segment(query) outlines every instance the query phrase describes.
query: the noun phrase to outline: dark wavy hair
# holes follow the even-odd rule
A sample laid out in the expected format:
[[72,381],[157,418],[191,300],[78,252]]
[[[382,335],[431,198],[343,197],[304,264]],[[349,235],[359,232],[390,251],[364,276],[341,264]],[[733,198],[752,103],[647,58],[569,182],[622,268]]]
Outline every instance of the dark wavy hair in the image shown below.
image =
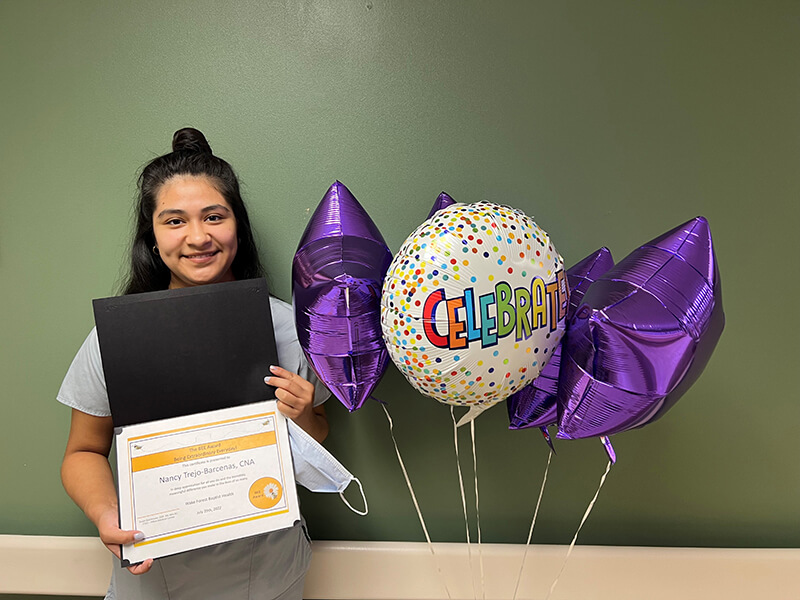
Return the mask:
[[167,289],[171,278],[171,273],[160,257],[152,249],[155,244],[153,225],[153,215],[158,194],[165,183],[174,177],[184,175],[203,176],[208,177],[233,210],[237,228],[238,250],[231,266],[232,275],[237,279],[246,279],[267,276],[262,265],[246,208],[241,197],[238,178],[230,164],[214,155],[203,133],[194,128],[184,128],[175,132],[172,141],[172,152],[155,158],[144,167],[138,179],[138,196],[136,204],[136,223],[130,250],[130,270],[122,288],[125,295]]

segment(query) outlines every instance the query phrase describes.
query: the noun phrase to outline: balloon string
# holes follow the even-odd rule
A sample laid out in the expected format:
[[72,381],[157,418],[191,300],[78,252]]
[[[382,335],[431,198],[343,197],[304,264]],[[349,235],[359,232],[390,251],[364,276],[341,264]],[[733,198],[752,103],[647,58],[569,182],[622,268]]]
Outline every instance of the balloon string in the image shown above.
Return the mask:
[[593,498],[589,504],[569,547],[567,554],[557,575],[550,588],[545,600],[549,600],[564,570],[576,543],[580,531],[591,512],[613,463],[609,460],[604,473],[600,480],[598,488]]
[[478,550],[480,571],[481,591],[481,597],[485,600],[484,564],[483,560],[481,540],[480,513],[479,506],[478,483],[475,428],[474,418],[470,423],[470,427],[472,446],[474,479],[475,487],[475,498]]
[[[472,559],[472,550],[468,520],[467,506],[460,459],[458,443],[458,427],[455,415],[455,409],[454,405],[450,405],[451,418],[453,422],[454,444],[458,476],[466,534],[466,540],[468,552],[468,562],[471,573]],[[477,593],[474,578],[471,577],[473,590],[473,598],[477,600]]]
[[525,548],[514,590],[514,592],[512,600],[516,600],[525,562],[530,545],[531,540],[544,491],[550,464],[553,454],[552,449],[549,453],[545,470],[531,525],[527,539]]
[[452,598],[437,557],[434,551],[433,545],[426,526],[424,519],[402,458],[393,432],[393,422],[385,404],[381,404],[389,423],[391,439],[392,439],[398,460],[413,502],[429,548],[446,593],[448,599]]

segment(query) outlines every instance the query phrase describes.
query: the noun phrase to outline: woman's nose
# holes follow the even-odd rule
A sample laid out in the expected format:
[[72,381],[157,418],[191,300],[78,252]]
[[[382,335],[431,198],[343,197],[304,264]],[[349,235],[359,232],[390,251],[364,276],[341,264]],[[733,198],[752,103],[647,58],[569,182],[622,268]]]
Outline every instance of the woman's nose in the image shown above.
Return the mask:
[[210,236],[202,223],[192,223],[189,230],[188,239],[189,243],[195,245],[204,245],[210,240]]

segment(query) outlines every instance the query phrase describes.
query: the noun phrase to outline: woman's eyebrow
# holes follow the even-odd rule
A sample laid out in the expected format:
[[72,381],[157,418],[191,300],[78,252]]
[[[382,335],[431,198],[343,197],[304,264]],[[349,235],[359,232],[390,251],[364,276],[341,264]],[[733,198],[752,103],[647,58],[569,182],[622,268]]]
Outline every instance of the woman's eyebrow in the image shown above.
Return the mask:
[[186,212],[180,209],[166,209],[157,214],[157,218],[160,218],[167,215],[177,214],[178,215],[184,215],[187,213]]
[[[223,211],[227,213],[231,212],[229,208],[223,205],[219,204],[215,204],[203,208],[200,212],[204,213],[216,211]],[[157,218],[169,215],[180,215],[182,216],[187,214],[185,210],[179,209],[166,209],[157,214]]]
[[217,211],[221,210],[226,212],[230,212],[229,208],[223,205],[218,204],[214,204],[203,208],[201,212],[206,212]]

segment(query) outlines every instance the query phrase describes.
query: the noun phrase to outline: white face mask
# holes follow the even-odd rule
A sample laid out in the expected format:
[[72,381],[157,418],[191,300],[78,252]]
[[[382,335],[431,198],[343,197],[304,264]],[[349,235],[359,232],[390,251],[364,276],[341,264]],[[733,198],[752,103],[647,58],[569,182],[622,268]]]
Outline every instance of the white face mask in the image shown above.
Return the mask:
[[[326,492],[331,493],[338,492],[343,502],[354,512],[360,515],[366,515],[368,511],[367,501],[360,481],[349,472],[336,458],[291,419],[287,419],[289,438],[296,482],[314,492]],[[358,484],[366,509],[362,512],[354,508],[343,495],[344,491],[353,480]]]

